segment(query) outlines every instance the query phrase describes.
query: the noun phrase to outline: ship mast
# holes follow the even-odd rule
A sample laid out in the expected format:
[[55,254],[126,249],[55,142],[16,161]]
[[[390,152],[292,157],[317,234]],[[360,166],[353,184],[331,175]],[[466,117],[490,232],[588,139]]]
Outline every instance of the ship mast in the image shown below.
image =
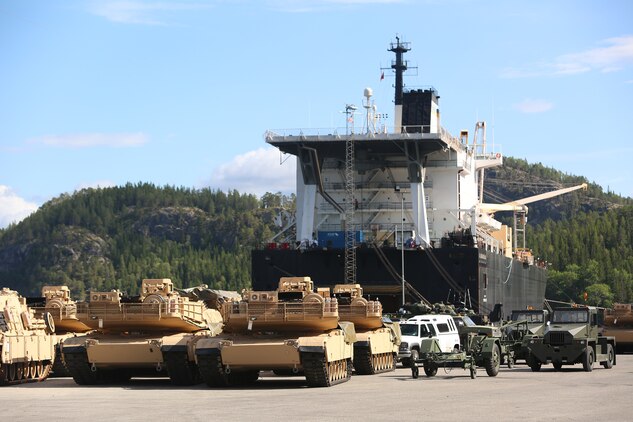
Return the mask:
[[403,54],[410,50],[410,43],[406,42],[401,42],[399,37],[396,35],[396,43],[391,43],[391,47],[388,51],[396,53],[396,57],[395,61],[392,61],[391,67],[395,72],[395,104],[394,131],[397,133],[401,133],[402,121],[403,87],[403,73],[408,69],[408,61],[403,60]]

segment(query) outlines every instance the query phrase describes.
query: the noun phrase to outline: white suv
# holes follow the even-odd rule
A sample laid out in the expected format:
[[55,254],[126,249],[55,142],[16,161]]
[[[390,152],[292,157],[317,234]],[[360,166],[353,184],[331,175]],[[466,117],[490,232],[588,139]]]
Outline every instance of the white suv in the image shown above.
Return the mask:
[[400,324],[401,336],[401,342],[398,355],[398,359],[402,362],[404,366],[409,366],[411,359],[417,360],[419,356],[420,344],[422,338],[427,338],[432,337],[437,338],[442,352],[451,352],[460,349],[460,340],[458,331],[454,321],[450,315],[442,314],[431,314],[427,315],[417,315]]

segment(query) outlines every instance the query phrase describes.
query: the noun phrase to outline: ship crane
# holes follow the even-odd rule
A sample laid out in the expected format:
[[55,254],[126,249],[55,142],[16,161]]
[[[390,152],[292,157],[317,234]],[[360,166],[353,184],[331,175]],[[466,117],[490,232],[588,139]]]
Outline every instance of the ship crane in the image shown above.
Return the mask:
[[[526,227],[528,209],[527,204],[555,197],[581,189],[587,191],[587,182],[582,184],[566,188],[556,190],[516,200],[499,204],[483,203],[477,204],[478,214],[484,214],[490,217],[496,212],[503,211],[513,211],[513,249],[517,255],[519,251],[526,251],[525,244],[525,225]],[[522,249],[518,250],[518,232],[522,233]],[[521,227],[517,228],[517,221],[521,222]]]

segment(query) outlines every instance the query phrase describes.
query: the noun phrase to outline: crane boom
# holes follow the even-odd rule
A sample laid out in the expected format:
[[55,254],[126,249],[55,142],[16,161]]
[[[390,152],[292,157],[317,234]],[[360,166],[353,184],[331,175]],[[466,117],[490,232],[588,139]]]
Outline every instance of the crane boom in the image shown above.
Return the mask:
[[582,184],[575,186],[556,190],[520,199],[500,204],[481,203],[479,206],[480,211],[487,213],[492,213],[500,211],[522,211],[527,212],[526,204],[531,203],[565,194],[580,189],[587,189],[587,183],[582,183]]

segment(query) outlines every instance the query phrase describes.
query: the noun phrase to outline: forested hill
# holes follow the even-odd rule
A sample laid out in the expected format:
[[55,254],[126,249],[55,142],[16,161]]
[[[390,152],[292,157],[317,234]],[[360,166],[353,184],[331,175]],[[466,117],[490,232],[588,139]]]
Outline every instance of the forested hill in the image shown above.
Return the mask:
[[[293,199],[269,193],[260,198],[231,191],[227,192],[156,186],[143,183],[103,189],[88,189],[53,199],[20,223],[0,231],[0,285],[15,289],[26,295],[38,295],[42,284],[65,284],[71,287],[74,297],[82,298],[87,290],[108,290],[116,288],[134,295],[142,278],[171,278],[179,287],[189,287],[203,283],[215,288],[239,290],[250,285],[250,250],[270,238],[278,230],[273,223],[281,204],[293,204]],[[528,245],[536,255],[552,263],[547,295],[551,298],[578,301],[586,290],[592,303],[607,305],[612,301],[633,301],[633,201],[604,191],[592,183],[589,189],[529,205]],[[503,202],[586,182],[582,177],[566,175],[538,164],[531,165],[522,160],[507,158],[502,168],[486,172],[485,201]],[[512,215],[498,216],[510,224]]]
[[178,286],[187,287],[205,283],[211,287],[237,290],[250,285],[250,248],[272,235],[273,209],[262,209],[262,201],[251,195],[241,195],[235,191],[227,192],[167,187],[160,188],[149,184],[128,185],[121,187],[83,190],[72,195],[63,195],[45,204],[36,212],[20,223],[0,231],[0,285],[16,289],[23,294],[38,294],[42,284],[67,284],[78,297],[89,289],[100,290],[120,289],[131,294],[136,294],[141,278],[171,278]]

